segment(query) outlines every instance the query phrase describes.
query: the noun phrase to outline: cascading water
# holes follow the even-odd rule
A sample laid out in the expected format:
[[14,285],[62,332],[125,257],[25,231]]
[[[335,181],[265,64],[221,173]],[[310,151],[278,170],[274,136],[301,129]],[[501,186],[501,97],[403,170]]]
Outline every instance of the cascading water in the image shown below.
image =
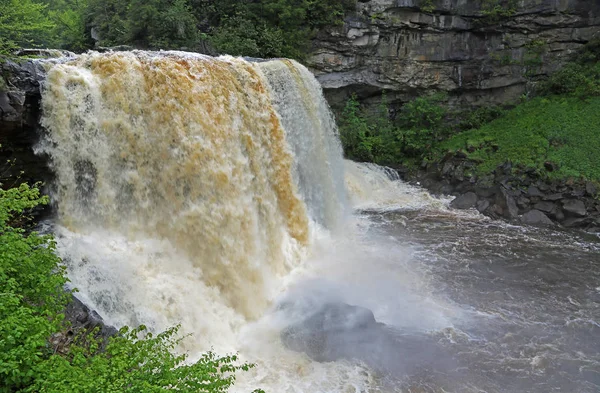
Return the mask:
[[[268,286],[275,276],[284,274],[294,265],[309,241],[309,218],[292,176],[293,158],[280,120],[271,103],[268,84],[258,66],[239,59],[218,60],[174,54],[159,56],[142,52],[110,55],[84,55],[74,62],[55,66],[48,76],[48,86],[44,96],[44,125],[51,131],[48,151],[52,156],[58,180],[57,199],[62,224],[78,232],[100,227],[136,239],[147,237],[165,240],[188,258],[202,276],[201,281],[218,289],[234,310],[254,319],[263,312],[270,296]],[[322,165],[324,172],[329,172],[326,162],[312,160],[312,166]],[[320,129],[324,138],[333,138],[328,129]]]
[[[238,350],[243,360],[257,363],[257,367],[239,375],[233,391],[247,392],[260,386],[268,392],[547,392],[556,387],[575,392],[596,392],[600,388],[599,295],[598,240],[580,235],[494,224],[476,213],[449,211],[448,202],[400,181],[394,171],[374,165],[343,161],[335,124],[316,80],[303,66],[288,60],[252,62],[230,57],[213,58],[181,52],[134,52],[102,54],[91,53],[51,65],[43,95],[43,123],[49,134],[38,148],[51,156],[56,178],[53,195],[58,207],[56,230],[59,252],[67,265],[69,278],[85,302],[115,326],[145,324],[156,332],[179,323],[188,336],[181,347],[193,357],[211,348],[220,354]],[[322,345],[304,347],[288,334],[290,328],[318,337]],[[331,315],[338,323],[331,334],[322,330]],[[285,347],[283,341],[301,350],[296,353]],[[346,320],[334,314],[349,309]]]
[[304,67],[290,60],[279,60],[257,63],[229,57],[216,58],[180,52],[132,52],[109,54],[90,53],[51,67],[43,94],[43,123],[49,135],[39,148],[50,155],[57,180],[53,197],[58,205],[58,248],[68,266],[69,277],[86,302],[115,326],[144,324],[157,331],[181,322],[184,333],[192,333],[195,338],[186,340],[185,349],[195,353],[212,348],[222,352],[243,350],[238,337],[245,325],[263,315],[285,285],[284,277],[310,254],[312,240],[341,223],[347,209],[343,178],[343,163],[334,121],[316,81]]

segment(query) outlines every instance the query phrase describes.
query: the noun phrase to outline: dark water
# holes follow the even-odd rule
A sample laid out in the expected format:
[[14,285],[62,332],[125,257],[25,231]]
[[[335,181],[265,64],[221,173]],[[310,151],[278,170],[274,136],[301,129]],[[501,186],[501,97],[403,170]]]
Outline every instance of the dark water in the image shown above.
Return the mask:
[[442,212],[397,212],[363,214],[372,223],[370,231],[377,236],[386,236],[413,249],[412,262],[425,272],[431,281],[434,295],[456,305],[465,312],[450,328],[429,332],[427,336],[453,360],[448,367],[438,367],[434,358],[409,375],[389,375],[382,377],[383,390],[416,392],[600,392],[600,241],[599,236],[578,232],[515,226],[471,216],[458,216]]

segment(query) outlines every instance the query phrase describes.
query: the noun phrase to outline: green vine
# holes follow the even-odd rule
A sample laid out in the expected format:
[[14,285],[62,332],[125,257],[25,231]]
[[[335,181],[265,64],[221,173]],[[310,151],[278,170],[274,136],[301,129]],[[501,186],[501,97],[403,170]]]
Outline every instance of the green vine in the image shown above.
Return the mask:
[[435,7],[433,3],[433,0],[421,0],[420,7],[421,10],[425,12],[430,13],[434,11]]
[[516,13],[518,4],[518,0],[481,0],[481,11],[485,22],[490,23],[498,22],[499,20],[511,17]]

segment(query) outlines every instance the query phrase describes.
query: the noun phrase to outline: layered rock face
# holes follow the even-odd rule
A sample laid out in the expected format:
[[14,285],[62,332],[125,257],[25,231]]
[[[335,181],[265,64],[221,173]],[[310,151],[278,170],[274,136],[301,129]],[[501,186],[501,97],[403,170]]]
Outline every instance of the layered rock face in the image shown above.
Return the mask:
[[11,187],[24,182],[34,183],[40,181],[47,181],[50,177],[47,160],[34,154],[34,146],[40,137],[39,128],[40,106],[41,93],[40,88],[45,76],[45,70],[39,62],[25,60],[21,62],[6,61],[0,65],[0,183],[5,187]]
[[[445,0],[372,0],[359,1],[356,14],[347,17],[344,25],[321,32],[314,43],[315,47],[308,61],[323,87],[332,106],[340,108],[351,92],[356,92],[360,99],[368,103],[376,101],[382,90],[386,90],[390,101],[397,105],[425,92],[442,91],[450,93],[450,104],[465,107],[510,103],[515,101],[531,87],[530,83],[548,75],[561,66],[571,54],[594,37],[600,37],[600,1],[591,0]],[[497,3],[501,10],[512,10],[497,18],[490,16],[489,9]],[[429,4],[433,12],[422,11]]]

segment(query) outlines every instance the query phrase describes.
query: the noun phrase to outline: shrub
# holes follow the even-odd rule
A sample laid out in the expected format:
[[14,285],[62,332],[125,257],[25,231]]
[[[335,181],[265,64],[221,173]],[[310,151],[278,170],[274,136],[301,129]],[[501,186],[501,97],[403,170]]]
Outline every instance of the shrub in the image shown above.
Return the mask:
[[178,327],[172,328],[155,336],[147,332],[145,326],[132,330],[123,327],[117,336],[112,337],[104,350],[100,351],[98,344],[84,346],[78,345],[72,346],[68,357],[52,356],[47,361],[40,364],[36,371],[44,378],[39,378],[26,390],[32,392],[41,391],[51,393],[74,391],[85,393],[107,392],[124,393],[162,392],[166,390],[188,393],[225,393],[235,380],[235,371],[246,370],[254,366],[249,364],[235,365],[238,357],[232,356],[219,357],[211,352],[205,354],[193,364],[185,364],[187,355],[174,355],[173,352],[182,339],[177,337]]
[[380,105],[371,113],[362,111],[355,95],[349,99],[339,121],[341,138],[345,153],[348,158],[360,161],[371,161],[385,165],[395,165],[417,161],[429,155],[433,147],[448,129],[442,124],[447,111],[442,105],[446,95],[441,94],[419,97],[404,105],[396,123],[390,119],[387,98],[384,92]]
[[72,294],[63,288],[67,281],[61,260],[55,253],[55,243],[52,236],[29,232],[22,227],[29,222],[28,211],[48,202],[48,198],[40,195],[38,188],[22,184],[17,188],[0,191],[0,392],[38,392],[59,393],[75,391],[80,392],[130,392],[140,393],[170,391],[224,393],[235,380],[235,372],[253,367],[249,364],[237,364],[237,356],[219,357],[210,351],[193,364],[186,363],[186,355],[176,355],[173,351],[183,338],[178,338],[178,326],[154,336],[142,326],[133,330],[124,327],[118,335],[111,338],[103,351],[93,332],[85,332],[66,349],[66,353],[60,353],[50,346],[48,339],[65,327],[63,311]]
[[545,98],[539,97],[520,105],[503,116],[480,128],[460,133],[441,143],[437,153],[441,156],[448,151],[463,150],[478,163],[478,171],[483,174],[492,172],[496,167],[508,161],[526,168],[534,168],[545,174],[544,163],[549,162],[555,163],[558,169],[545,175],[555,178],[583,178],[596,181],[600,180],[600,156],[596,153],[600,148],[600,138],[597,132],[597,124],[600,124],[600,97],[592,97],[587,100],[581,100],[576,97],[554,97]]

